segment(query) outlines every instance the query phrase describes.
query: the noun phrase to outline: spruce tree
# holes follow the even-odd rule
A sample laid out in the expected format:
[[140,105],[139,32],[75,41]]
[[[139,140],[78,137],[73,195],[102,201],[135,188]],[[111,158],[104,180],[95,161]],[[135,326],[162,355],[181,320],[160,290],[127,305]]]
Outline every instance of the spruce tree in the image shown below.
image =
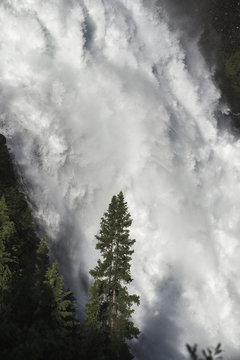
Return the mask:
[[[87,316],[86,322],[93,327],[99,328],[108,333],[112,343],[118,348],[118,344],[125,345],[125,339],[137,338],[139,331],[134,325],[131,320],[131,316],[134,311],[132,307],[134,303],[139,305],[139,297],[128,293],[127,285],[132,281],[130,270],[130,263],[133,252],[132,247],[136,240],[129,238],[129,228],[132,224],[132,220],[122,192],[113,197],[106,213],[105,211],[101,221],[99,234],[95,236],[97,240],[96,249],[100,251],[101,255],[97,265],[90,273],[93,277],[94,281],[89,291],[90,295],[89,303],[86,306],[85,312]],[[125,347],[122,346],[121,351]]]
[[74,302],[75,304],[74,298],[70,290],[64,290],[63,276],[59,274],[59,266],[56,260],[52,265],[52,266],[47,269],[45,276],[45,281],[43,282],[48,290],[51,296],[52,318],[58,325],[64,328],[69,329],[75,326],[77,322],[75,315],[75,309]]
[[76,306],[74,297],[71,291],[64,289],[64,285],[63,276],[59,274],[59,266],[56,260],[50,267],[49,263],[48,246],[45,238],[43,238],[39,244],[37,251],[35,278],[35,288],[34,290],[37,304],[35,314],[36,319],[46,319],[47,324],[49,325],[71,330],[79,325],[76,317]]

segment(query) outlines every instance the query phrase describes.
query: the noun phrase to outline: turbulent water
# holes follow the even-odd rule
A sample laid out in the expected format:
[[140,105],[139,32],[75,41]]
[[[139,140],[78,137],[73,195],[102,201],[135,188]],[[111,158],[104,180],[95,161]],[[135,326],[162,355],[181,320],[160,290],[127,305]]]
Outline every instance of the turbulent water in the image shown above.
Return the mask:
[[63,272],[74,290],[82,309],[87,300],[88,270],[93,267],[99,254],[95,250],[95,235],[98,230],[100,218],[114,195],[123,189],[133,219],[132,234],[136,239],[132,268],[134,280],[131,290],[140,295],[142,305],[135,310],[134,320],[143,332],[138,342],[133,345],[137,359],[181,359],[186,342],[214,345],[221,340],[228,356],[238,353],[240,332],[240,260],[239,236],[240,232],[240,143],[226,132],[218,133],[216,114],[219,110],[219,93],[212,81],[212,77],[198,49],[198,39],[186,39],[183,30],[170,26],[175,20],[168,17],[166,9],[153,1],[134,0],[1,0],[0,5],[0,129],[7,137],[15,163],[21,175],[36,218],[52,242],[53,255],[59,258]]

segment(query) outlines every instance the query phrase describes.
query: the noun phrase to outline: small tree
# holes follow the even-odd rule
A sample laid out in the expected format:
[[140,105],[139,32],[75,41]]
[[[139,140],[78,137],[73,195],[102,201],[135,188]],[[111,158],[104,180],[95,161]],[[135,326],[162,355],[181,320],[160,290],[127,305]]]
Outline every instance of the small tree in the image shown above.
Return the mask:
[[53,320],[57,322],[59,326],[69,329],[76,326],[77,322],[75,315],[76,310],[74,305],[75,301],[73,294],[68,290],[64,290],[63,276],[59,274],[59,266],[56,260],[52,265],[52,266],[48,268],[45,275],[45,279],[44,283],[49,294],[51,298],[49,298],[52,309],[52,316]]
[[80,338],[80,324],[76,316],[76,312],[75,299],[71,291],[64,289],[64,284],[63,277],[59,272],[58,262],[56,260],[50,267],[49,260],[49,251],[46,239],[43,238],[37,248],[34,278],[35,282],[34,294],[35,300],[35,309],[32,327],[32,335],[33,341],[38,350],[38,355],[40,359],[45,358],[50,359],[65,359],[65,360],[77,358],[80,351],[79,336]]
[[117,196],[113,196],[112,200],[107,211],[102,217],[101,222],[99,235],[96,235],[97,242],[96,249],[100,250],[102,258],[98,262],[97,266],[89,272],[94,277],[94,282],[90,289],[90,298],[89,302],[86,306],[85,312],[87,316],[87,323],[102,329],[108,333],[112,341],[118,343],[124,343],[125,339],[137,338],[138,334],[140,333],[131,320],[131,316],[134,311],[132,307],[134,303],[139,305],[140,301],[138,295],[129,295],[127,286],[132,280],[130,272],[130,267],[131,255],[135,252],[131,249],[136,240],[129,238],[129,228],[132,224],[132,220],[129,212],[122,191]]
[[46,322],[50,325],[50,318],[53,325],[67,329],[71,329],[77,326],[78,322],[76,318],[76,313],[75,300],[73,294],[68,290],[64,290],[64,285],[63,276],[59,274],[59,266],[56,260],[50,267],[48,253],[49,251],[46,240],[44,237],[39,244],[37,251],[36,261],[35,278],[35,289],[34,289],[36,300],[35,299],[36,305],[35,315],[36,319],[41,320],[47,319]]

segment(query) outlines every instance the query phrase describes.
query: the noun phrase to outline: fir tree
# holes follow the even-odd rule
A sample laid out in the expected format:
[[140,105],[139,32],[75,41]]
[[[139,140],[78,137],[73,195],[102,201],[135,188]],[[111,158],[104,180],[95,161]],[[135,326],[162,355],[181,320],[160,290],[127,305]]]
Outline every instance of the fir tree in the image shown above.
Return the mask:
[[60,326],[65,328],[69,328],[73,327],[76,323],[75,311],[74,302],[74,298],[70,290],[66,290],[65,292],[64,287],[63,276],[59,274],[58,267],[58,263],[59,262],[55,261],[52,266],[48,268],[45,277],[45,281],[43,282],[47,287],[52,298],[51,302],[52,310],[52,316],[53,320]]
[[37,250],[35,277],[35,295],[37,299],[37,305],[35,313],[35,317],[42,320],[46,318],[46,322],[50,323],[54,326],[58,326],[67,329],[75,328],[79,323],[76,318],[76,311],[75,300],[72,292],[68,290],[64,291],[64,285],[63,276],[59,274],[58,267],[58,263],[56,260],[50,267],[48,253],[49,251],[45,237],[43,238],[40,243]]
[[125,350],[125,339],[137,338],[139,331],[134,325],[130,318],[133,312],[132,307],[134,303],[139,305],[139,297],[136,295],[129,295],[127,286],[132,280],[130,272],[130,263],[133,252],[132,247],[136,240],[129,238],[129,228],[132,224],[132,220],[122,192],[113,197],[107,211],[102,217],[101,222],[99,235],[96,235],[97,242],[96,247],[100,252],[101,256],[96,267],[90,272],[94,279],[93,284],[90,289],[90,298],[85,310],[87,317],[86,322],[93,327],[97,327],[108,333],[111,340],[111,345],[116,349],[119,345],[118,353]]

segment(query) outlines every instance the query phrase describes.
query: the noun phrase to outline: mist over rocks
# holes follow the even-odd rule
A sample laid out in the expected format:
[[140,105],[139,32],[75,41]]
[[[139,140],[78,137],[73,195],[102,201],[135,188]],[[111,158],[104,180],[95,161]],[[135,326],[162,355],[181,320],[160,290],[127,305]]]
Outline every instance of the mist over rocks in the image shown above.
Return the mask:
[[188,38],[193,39],[198,39],[199,47],[203,55],[212,74],[213,80],[221,90],[222,104],[228,104],[229,108],[228,115],[223,118],[223,126],[228,127],[230,125],[229,130],[239,137],[240,119],[239,114],[240,110],[239,101],[240,94],[239,81],[240,23],[240,5],[238,1],[219,0],[185,1],[172,0],[168,1],[160,0],[159,2],[155,1],[156,4],[163,5],[171,15],[169,21],[169,26],[175,29],[177,28],[183,31],[185,42],[185,49],[188,45]]

